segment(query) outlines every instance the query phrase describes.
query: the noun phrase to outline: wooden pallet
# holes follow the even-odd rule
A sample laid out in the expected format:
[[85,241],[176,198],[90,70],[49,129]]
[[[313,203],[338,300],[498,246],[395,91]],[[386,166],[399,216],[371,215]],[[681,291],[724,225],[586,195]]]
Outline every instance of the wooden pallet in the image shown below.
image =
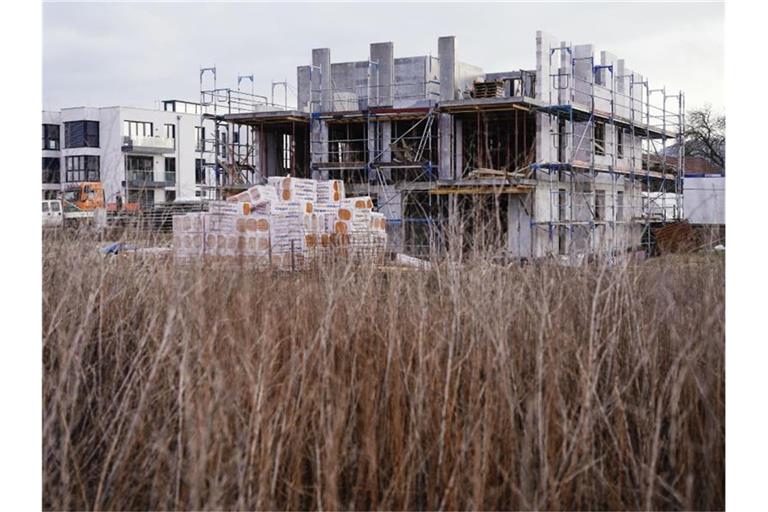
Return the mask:
[[499,98],[504,97],[504,82],[500,80],[498,81],[486,81],[482,82],[478,81],[474,83],[474,98]]

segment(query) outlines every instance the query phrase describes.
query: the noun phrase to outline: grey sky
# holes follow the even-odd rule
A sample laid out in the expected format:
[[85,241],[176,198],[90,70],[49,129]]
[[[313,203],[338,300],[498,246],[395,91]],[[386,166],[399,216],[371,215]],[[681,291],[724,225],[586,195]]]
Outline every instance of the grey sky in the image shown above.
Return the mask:
[[312,48],[330,47],[332,62],[367,59],[369,42],[394,41],[395,57],[437,53],[437,38],[442,35],[456,35],[459,60],[481,66],[486,72],[535,67],[535,33],[538,28],[575,44],[590,43],[625,59],[628,67],[648,77],[653,88],[667,87],[669,91],[685,90],[688,108],[708,103],[724,111],[724,4],[477,4],[376,4],[229,4],[212,3],[46,4],[43,8],[43,108],[54,109],[71,106],[98,106],[119,105],[153,107],[158,100],[172,98],[196,100],[199,96],[198,67],[217,65],[220,86],[235,87],[237,74],[255,74],[257,93],[269,95],[271,81],[287,79],[295,87],[297,66],[309,63]]

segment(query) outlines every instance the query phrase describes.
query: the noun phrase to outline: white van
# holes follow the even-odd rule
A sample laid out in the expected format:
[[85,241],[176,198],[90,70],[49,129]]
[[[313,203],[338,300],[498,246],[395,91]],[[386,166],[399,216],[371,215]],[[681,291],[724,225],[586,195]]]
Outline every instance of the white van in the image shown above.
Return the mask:
[[61,200],[42,200],[42,221],[43,227],[59,227],[63,226],[63,220],[64,222],[62,204]]

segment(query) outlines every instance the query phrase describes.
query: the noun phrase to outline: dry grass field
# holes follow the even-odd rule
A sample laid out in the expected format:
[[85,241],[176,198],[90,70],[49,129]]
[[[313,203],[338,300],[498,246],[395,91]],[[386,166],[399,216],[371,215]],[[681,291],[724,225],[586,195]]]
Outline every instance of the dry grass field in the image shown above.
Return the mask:
[[168,259],[101,255],[90,245],[46,238],[43,255],[43,507],[47,509],[168,510],[291,509],[724,509],[725,501],[724,259],[705,255],[654,259],[637,265],[566,268],[553,265],[501,266],[479,259],[426,271],[396,271],[341,264],[294,274],[209,264],[180,267]]

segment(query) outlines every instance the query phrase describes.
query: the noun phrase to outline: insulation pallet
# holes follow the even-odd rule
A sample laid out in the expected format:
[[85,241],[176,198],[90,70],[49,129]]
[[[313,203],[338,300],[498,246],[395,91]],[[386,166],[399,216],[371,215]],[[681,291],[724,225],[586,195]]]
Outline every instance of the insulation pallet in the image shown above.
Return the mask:
[[261,201],[278,201],[277,193],[274,186],[268,184],[266,185],[256,185],[240,193],[227,198],[227,202],[244,202],[255,203]]
[[190,214],[174,216],[172,221],[173,231],[173,248],[175,257],[183,259],[202,256],[204,253],[204,218],[205,214],[201,213],[188,213]]
[[345,193],[344,182],[340,180],[322,180],[317,182],[316,189],[317,203],[321,205],[332,205],[339,206],[345,197]]
[[310,179],[303,179],[287,176],[285,177],[268,177],[268,184],[274,187],[279,201],[283,202],[298,201],[307,201],[316,202],[317,198],[317,181]]

